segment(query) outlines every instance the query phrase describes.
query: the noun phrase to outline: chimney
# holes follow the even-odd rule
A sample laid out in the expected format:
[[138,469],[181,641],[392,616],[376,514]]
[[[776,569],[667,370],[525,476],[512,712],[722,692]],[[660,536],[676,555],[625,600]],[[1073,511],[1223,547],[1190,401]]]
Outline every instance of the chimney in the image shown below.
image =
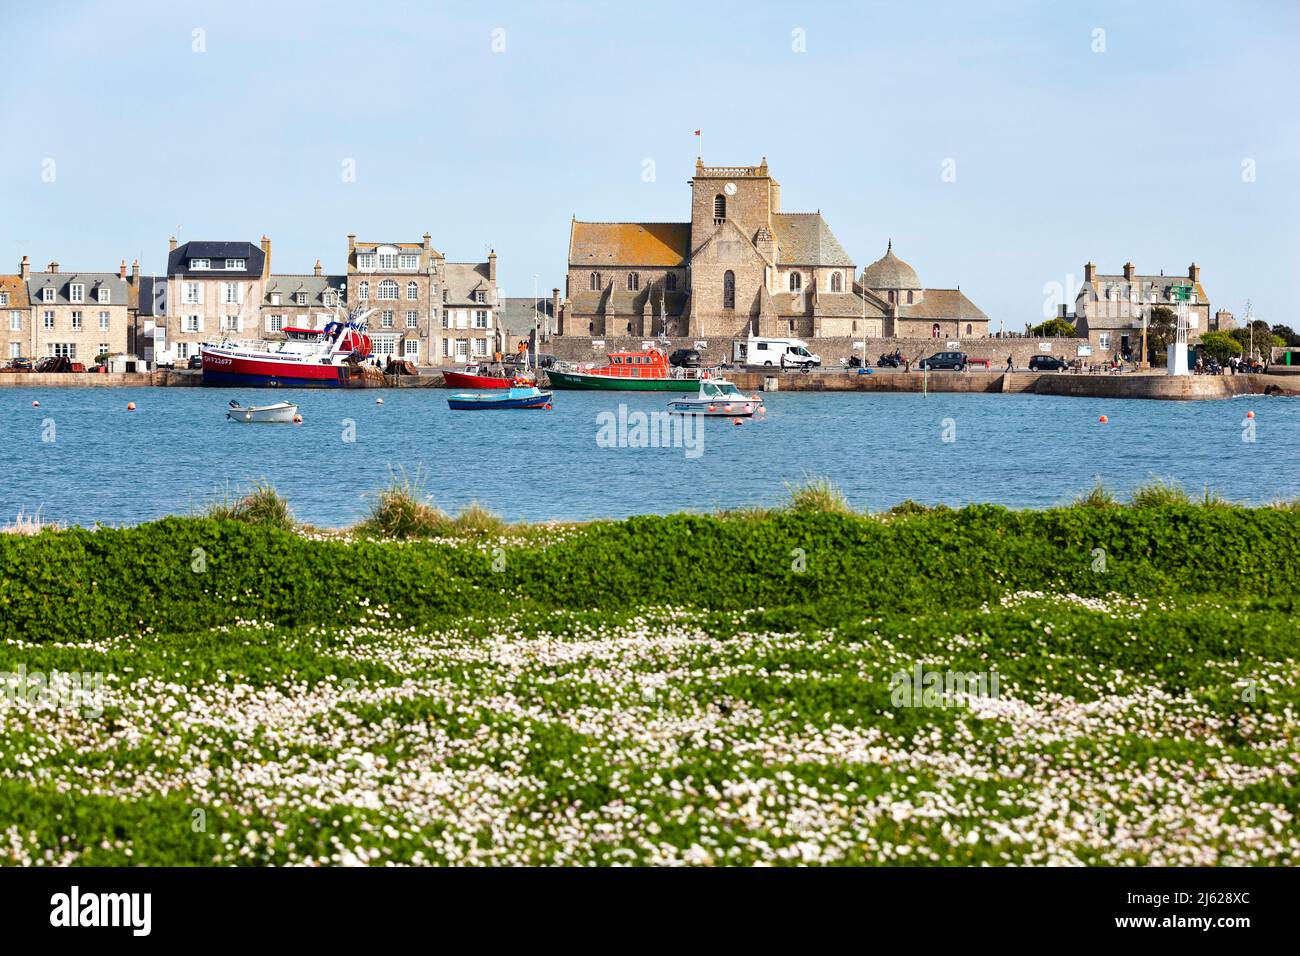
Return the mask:
[[1084,266],[1084,281],[1089,283],[1095,280],[1096,264],[1090,261]]
[[426,251],[431,250],[431,238],[430,234],[426,232],[422,237],[423,241],[423,247]]
[[494,250],[491,250],[488,259],[488,273],[489,281],[494,282],[496,281],[497,269],[497,258]]
[[319,259],[315,261],[314,270],[314,275],[318,277],[322,275],[322,265]]
[[1126,281],[1132,281],[1135,274],[1135,266],[1129,261],[1124,266],[1124,276]]
[[551,306],[551,316],[547,326],[548,331],[554,327],[553,323],[558,321],[560,313],[560,289],[557,287],[552,289]]
[[51,261],[48,265],[47,270],[50,274],[57,273],[59,270],[59,265],[57,261]]
[[177,238],[173,236],[169,238],[169,252],[175,251],[177,247]]
[[264,255],[264,260],[262,276],[265,280],[271,273],[271,240],[264,234],[261,238],[261,249]]
[[138,282],[140,275],[140,265],[138,259],[133,260],[131,272],[133,282]]
[[1188,275],[1190,280],[1194,283],[1199,282],[1200,272],[1200,268],[1194,261],[1189,268]]
[[119,278],[124,279],[126,278],[126,264],[123,258],[120,263],[119,272]]
[[20,275],[23,280],[27,280],[30,275],[30,261],[28,255],[23,255],[20,266]]

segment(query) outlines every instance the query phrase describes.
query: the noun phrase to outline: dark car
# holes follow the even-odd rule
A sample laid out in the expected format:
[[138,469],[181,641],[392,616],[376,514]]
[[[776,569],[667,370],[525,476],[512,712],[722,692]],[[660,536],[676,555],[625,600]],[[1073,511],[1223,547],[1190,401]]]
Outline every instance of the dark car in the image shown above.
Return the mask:
[[964,370],[968,362],[967,353],[956,351],[937,352],[928,358],[923,359],[919,364],[922,369],[935,370],[951,369],[957,371]]
[[6,367],[10,370],[19,371],[33,371],[33,364],[31,359],[24,357],[16,357],[9,361]]
[[701,363],[701,355],[697,349],[682,348],[674,351],[670,354],[669,359],[670,364],[675,367],[694,368],[700,367]]
[[1062,359],[1055,356],[1047,355],[1033,355],[1028,362],[1028,369],[1032,371],[1053,371],[1062,370],[1068,368],[1068,363]]
[[190,355],[187,364],[188,369],[202,369],[203,366],[201,354]]

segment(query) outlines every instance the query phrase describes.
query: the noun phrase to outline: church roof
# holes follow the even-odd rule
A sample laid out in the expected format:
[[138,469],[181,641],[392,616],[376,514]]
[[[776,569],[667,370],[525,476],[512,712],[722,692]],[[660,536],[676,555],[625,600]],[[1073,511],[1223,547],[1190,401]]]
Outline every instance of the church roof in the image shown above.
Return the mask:
[[689,252],[690,223],[642,223],[582,222],[574,220],[571,225],[569,265],[573,267],[603,266],[679,267],[684,265]]
[[913,304],[901,304],[898,308],[899,319],[957,319],[984,320],[988,317],[958,289],[925,289],[920,301]]
[[922,285],[916,272],[911,266],[893,254],[890,240],[885,256],[865,268],[862,277],[862,284],[869,289],[921,289]]
[[811,294],[801,296],[796,293],[782,292],[772,296],[776,314],[783,316],[808,314],[808,307],[811,306],[812,314],[818,316],[850,318],[881,318],[884,312],[869,300],[864,311],[862,297],[856,293],[820,293],[814,300]]
[[683,314],[689,297],[687,293],[675,291],[663,292],[657,288],[644,288],[634,291],[612,288],[608,286],[600,291],[585,290],[572,295],[571,308],[574,314],[588,315],[593,314],[639,316],[646,310],[651,315],[657,316],[664,312],[671,317]]
[[819,213],[776,213],[771,216],[778,246],[778,265],[799,266],[841,266],[852,269],[853,261],[834,236],[829,227]]

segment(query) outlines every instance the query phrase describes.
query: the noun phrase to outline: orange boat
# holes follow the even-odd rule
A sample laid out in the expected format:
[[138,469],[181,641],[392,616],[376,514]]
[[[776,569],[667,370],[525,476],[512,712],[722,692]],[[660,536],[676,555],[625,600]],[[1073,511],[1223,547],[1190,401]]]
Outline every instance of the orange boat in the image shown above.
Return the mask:
[[658,349],[653,348],[643,351],[609,352],[607,364],[601,366],[587,365],[561,365],[546,370],[551,387],[557,389],[648,390],[697,392],[700,379],[707,379],[715,375],[715,370],[703,368],[685,368],[671,366],[665,353]]

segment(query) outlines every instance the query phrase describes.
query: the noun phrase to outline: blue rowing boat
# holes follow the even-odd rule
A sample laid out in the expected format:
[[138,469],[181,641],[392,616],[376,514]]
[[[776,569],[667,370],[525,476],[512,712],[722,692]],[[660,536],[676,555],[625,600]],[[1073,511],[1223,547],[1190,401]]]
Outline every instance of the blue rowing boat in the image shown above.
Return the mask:
[[552,392],[544,392],[535,387],[519,387],[506,390],[502,389],[486,392],[454,394],[447,399],[450,410],[524,409],[547,409],[551,408]]

